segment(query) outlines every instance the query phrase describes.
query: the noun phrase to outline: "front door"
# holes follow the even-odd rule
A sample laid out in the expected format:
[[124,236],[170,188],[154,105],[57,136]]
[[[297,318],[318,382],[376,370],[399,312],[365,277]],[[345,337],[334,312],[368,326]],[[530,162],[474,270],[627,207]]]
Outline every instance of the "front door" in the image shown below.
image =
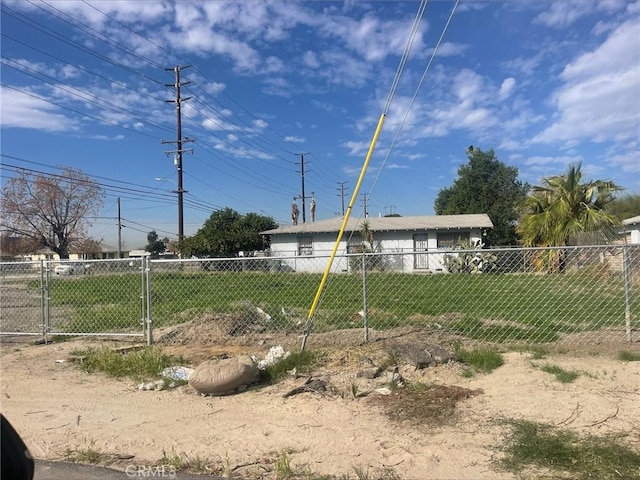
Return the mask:
[[413,236],[414,250],[414,269],[419,269],[421,270],[428,269],[428,254],[420,252],[428,252],[428,234],[417,234]]

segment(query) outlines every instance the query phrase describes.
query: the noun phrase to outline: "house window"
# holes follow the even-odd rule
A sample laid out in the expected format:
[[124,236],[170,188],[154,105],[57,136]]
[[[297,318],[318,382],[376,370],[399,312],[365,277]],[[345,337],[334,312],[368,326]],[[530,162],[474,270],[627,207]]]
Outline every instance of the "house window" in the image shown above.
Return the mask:
[[347,250],[347,254],[358,254],[363,253],[364,248],[362,240],[360,234],[355,234],[348,239]]
[[469,232],[437,232],[437,249],[448,250],[455,248],[459,243],[464,242],[469,242]]
[[313,236],[299,236],[298,239],[298,256],[313,256]]

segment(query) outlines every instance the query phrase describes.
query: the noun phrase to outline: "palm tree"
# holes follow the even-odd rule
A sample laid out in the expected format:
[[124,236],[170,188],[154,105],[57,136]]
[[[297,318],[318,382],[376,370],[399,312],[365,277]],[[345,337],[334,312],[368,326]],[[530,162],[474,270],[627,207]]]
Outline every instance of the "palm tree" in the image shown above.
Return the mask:
[[520,208],[521,218],[517,230],[525,246],[565,246],[569,238],[584,232],[599,232],[607,239],[615,238],[618,234],[621,223],[618,217],[605,211],[605,207],[616,198],[614,193],[623,189],[611,181],[598,180],[581,183],[582,177],[581,164],[569,166],[567,172],[562,175],[543,178],[543,186],[533,186],[531,195],[525,199]]

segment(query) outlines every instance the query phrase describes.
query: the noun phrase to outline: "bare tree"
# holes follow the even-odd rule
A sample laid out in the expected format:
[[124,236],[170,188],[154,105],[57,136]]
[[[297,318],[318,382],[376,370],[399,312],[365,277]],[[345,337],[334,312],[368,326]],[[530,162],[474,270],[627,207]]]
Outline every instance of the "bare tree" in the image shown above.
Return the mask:
[[35,241],[29,237],[10,235],[6,233],[0,234],[0,258],[9,258],[24,255],[31,253],[38,248],[39,242]]
[[0,226],[9,233],[26,237],[38,242],[40,246],[47,247],[64,259],[69,258],[69,248],[88,239],[87,227],[91,225],[90,218],[97,215],[103,205],[105,194],[99,184],[85,175],[78,169],[66,166],[60,174],[36,175],[24,172],[9,180],[2,190]]

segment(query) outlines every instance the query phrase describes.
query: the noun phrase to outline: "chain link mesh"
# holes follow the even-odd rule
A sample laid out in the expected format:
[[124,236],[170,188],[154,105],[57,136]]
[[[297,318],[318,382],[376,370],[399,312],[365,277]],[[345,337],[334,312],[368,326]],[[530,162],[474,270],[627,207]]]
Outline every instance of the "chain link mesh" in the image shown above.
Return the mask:
[[640,303],[640,245],[607,246],[534,249],[496,249],[425,252],[373,253],[337,256],[313,317],[307,318],[329,256],[249,257],[228,259],[150,260],[130,259],[74,263],[73,271],[55,273],[55,262],[35,263],[2,263],[2,333],[41,333],[44,323],[47,333],[143,335],[145,324],[153,322],[155,340],[161,343],[256,343],[275,342],[290,345],[298,343],[306,328],[310,329],[309,343],[320,341],[331,344],[348,337],[353,342],[423,332],[463,341],[534,344],[551,342],[584,344],[621,343],[636,340]]

